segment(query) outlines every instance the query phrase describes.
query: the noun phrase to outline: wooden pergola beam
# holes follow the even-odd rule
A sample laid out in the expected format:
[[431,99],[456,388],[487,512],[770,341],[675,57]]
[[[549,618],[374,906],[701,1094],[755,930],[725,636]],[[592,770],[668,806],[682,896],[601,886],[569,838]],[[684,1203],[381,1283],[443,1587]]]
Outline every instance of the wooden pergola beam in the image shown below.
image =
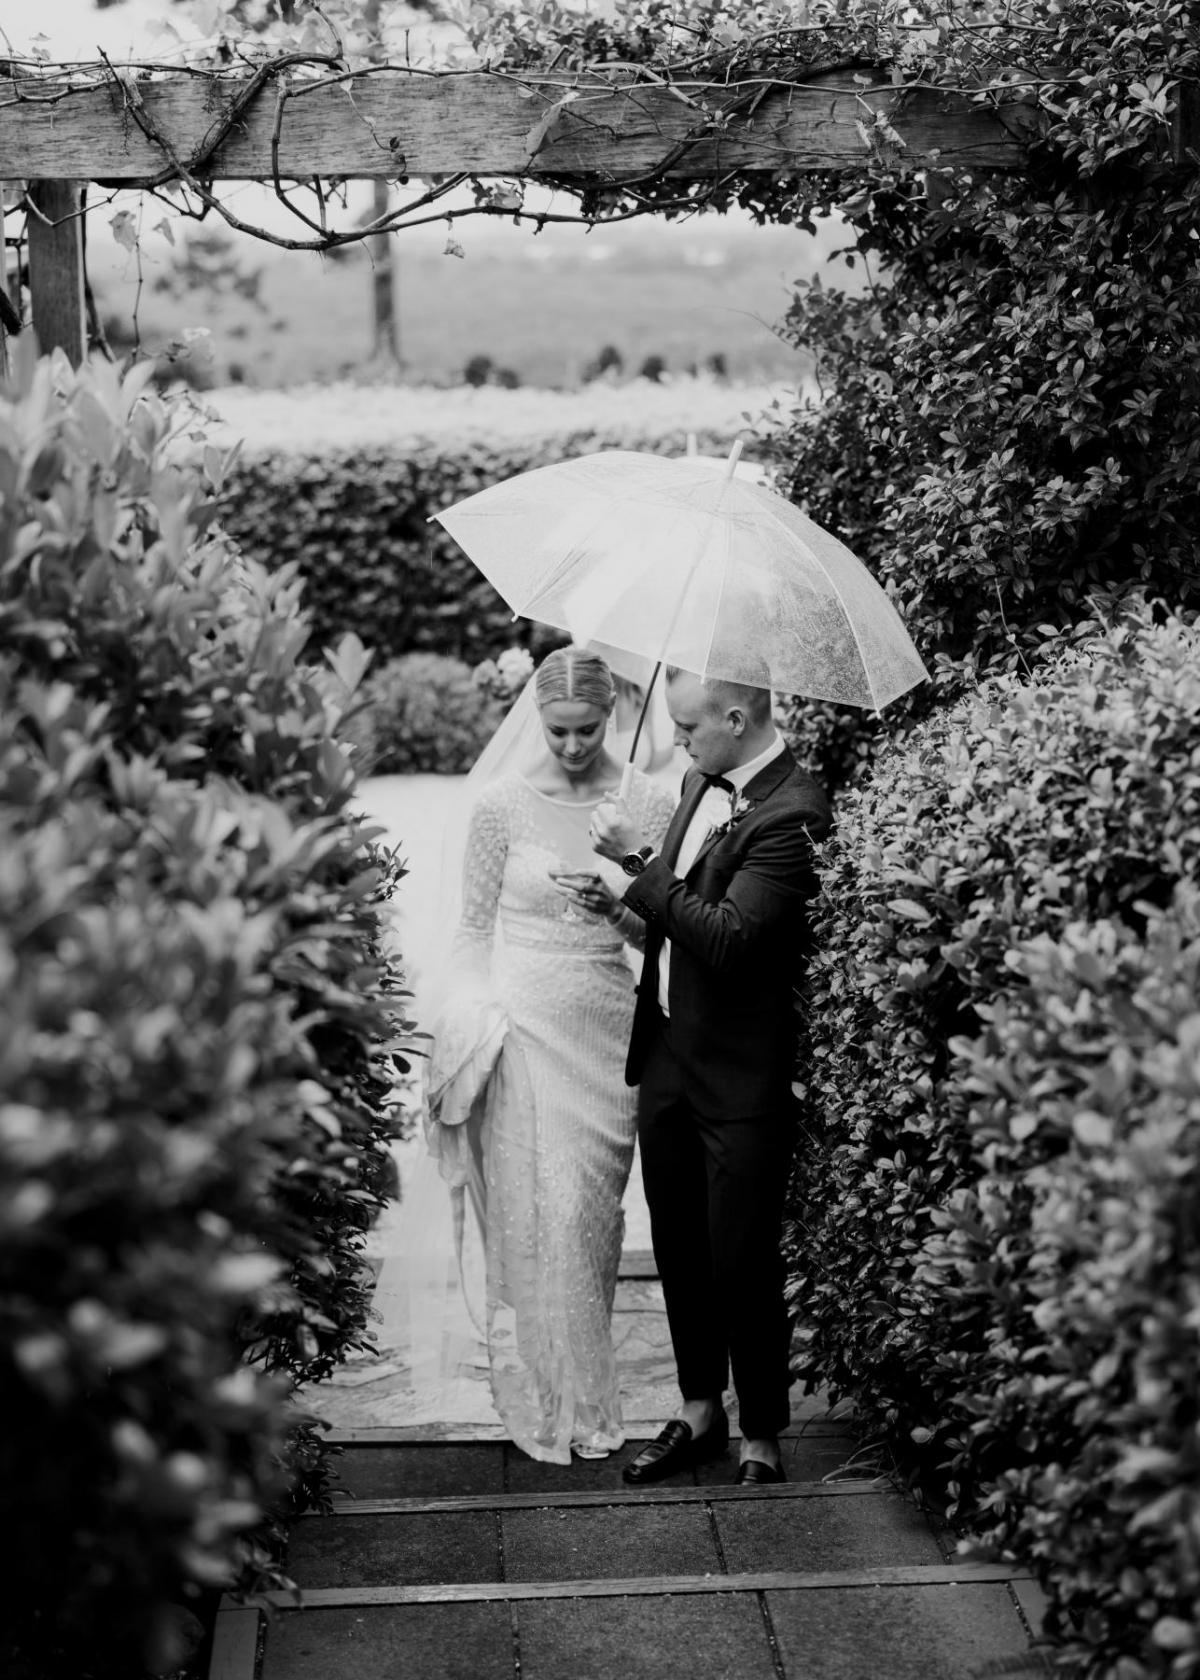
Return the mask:
[[27,232],[32,326],[42,354],[61,347],[76,367],[85,355],[86,333],[82,216],[82,191],[80,183],[66,180],[45,180],[31,184]]
[[[247,77],[161,73],[75,85],[34,78],[0,81],[0,175],[29,180],[74,178],[133,185],[160,176],[171,160],[153,136],[165,137],[176,157],[205,180],[347,178],[448,175],[590,178],[597,186],[661,170],[672,180],[701,179],[732,170],[835,171],[860,166],[870,154],[863,133],[881,113],[905,142],[897,162],[1013,170],[1024,165],[1022,106],[1001,115],[956,96],[828,75],[784,88],[753,83],[715,87],[706,83],[645,84],[612,75],[514,77],[492,73],[433,74],[389,68],[348,79],[266,81],[217,144],[226,115],[249,86]],[[570,95],[544,134],[542,119]]]
[[[0,185],[0,291],[4,292],[3,303],[11,307],[7,294],[7,258],[4,231],[5,210],[4,193]],[[9,330],[8,309],[0,308],[0,382],[6,381],[9,373],[8,348],[8,334]]]

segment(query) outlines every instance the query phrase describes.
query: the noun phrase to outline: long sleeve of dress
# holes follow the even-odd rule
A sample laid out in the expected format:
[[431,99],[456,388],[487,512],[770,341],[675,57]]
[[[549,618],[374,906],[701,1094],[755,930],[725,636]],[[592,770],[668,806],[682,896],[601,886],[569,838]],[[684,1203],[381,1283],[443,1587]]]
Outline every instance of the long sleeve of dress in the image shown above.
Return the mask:
[[499,902],[508,852],[508,824],[500,789],[486,788],[470,815],[462,873],[462,905],[459,923],[451,936],[447,965],[431,1001],[431,1051],[428,1143],[452,1183],[461,1178],[465,1140],[457,1134],[474,1108],[495,1065],[508,1028],[508,1016],[491,971]]
[[508,825],[504,806],[495,787],[484,790],[470,815],[462,873],[462,904],[460,922],[454,936],[453,968],[459,970],[461,977],[473,981],[490,973],[500,895],[508,851]]

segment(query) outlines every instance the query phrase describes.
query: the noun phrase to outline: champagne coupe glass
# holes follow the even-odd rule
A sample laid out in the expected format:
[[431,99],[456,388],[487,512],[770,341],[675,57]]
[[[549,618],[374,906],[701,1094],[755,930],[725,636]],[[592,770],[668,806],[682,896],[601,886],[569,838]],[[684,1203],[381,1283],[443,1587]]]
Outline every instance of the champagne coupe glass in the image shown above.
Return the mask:
[[[557,887],[562,877],[568,875],[572,872],[572,865],[566,858],[559,856],[554,861],[549,872]],[[561,912],[561,919],[568,922],[578,922],[580,918],[577,910],[571,898],[564,893]]]
[[[580,840],[573,836],[559,838],[560,851],[551,869],[551,874],[560,881],[565,877],[594,877],[597,872],[597,857],[585,838]],[[583,910],[570,897],[565,897],[562,919],[572,923],[580,923],[595,918],[593,912]]]
[[[585,865],[560,856],[556,861],[551,872],[556,880],[584,873]],[[586,920],[584,915],[571,897],[565,895],[562,918],[566,922],[578,924]]]

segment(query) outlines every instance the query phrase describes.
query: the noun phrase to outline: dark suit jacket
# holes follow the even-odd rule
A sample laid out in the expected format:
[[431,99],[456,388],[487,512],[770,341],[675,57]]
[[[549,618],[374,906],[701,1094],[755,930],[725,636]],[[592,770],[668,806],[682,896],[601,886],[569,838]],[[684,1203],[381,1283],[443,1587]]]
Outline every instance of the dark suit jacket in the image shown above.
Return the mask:
[[661,852],[632,883],[623,902],[646,920],[647,938],[626,1073],[628,1084],[639,1083],[652,1033],[657,1030],[658,961],[664,937],[671,940],[669,1007],[672,1045],[681,1067],[687,1099],[695,1110],[712,1119],[752,1118],[785,1108],[790,1094],[796,1038],[795,994],[809,950],[808,904],[817,886],[811,843],[828,833],[831,812],[824,793],[786,750],[753,778],[742,795],[752,807],[727,833],[707,839],[684,881],[672,871],[682,838],[708,783],[698,771],[689,771]]

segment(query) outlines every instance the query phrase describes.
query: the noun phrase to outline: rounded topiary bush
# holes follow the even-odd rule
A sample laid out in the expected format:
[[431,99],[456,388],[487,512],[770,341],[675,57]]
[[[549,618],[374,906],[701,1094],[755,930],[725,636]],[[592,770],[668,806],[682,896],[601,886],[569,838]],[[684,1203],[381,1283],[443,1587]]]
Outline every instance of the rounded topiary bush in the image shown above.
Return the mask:
[[1186,1674],[1200,1573],[1185,1537],[1200,1516],[1196,1383],[1200,1242],[1196,1212],[1200,1122],[1196,1069],[1197,877],[1200,872],[1200,632],[1141,604],[1112,626],[1085,625],[1068,649],[1027,680],[1000,679],[883,752],[866,785],[845,797],[825,859],[804,1028],[806,1118],[793,1188],[789,1239],[805,1376],[855,1398],[865,1419],[917,1444],[964,1513],[1043,1576],[1062,1632],[1097,1674]]
[[370,672],[361,685],[359,705],[348,726],[358,749],[360,771],[376,774],[424,772],[455,774],[469,770],[499,724],[504,710],[475,680],[472,667],[453,657],[432,653],[408,653]]
[[0,1462],[8,1561],[0,1644],[5,1672],[35,1677],[133,1675],[179,1665],[179,1607],[273,1565],[260,1537],[265,1519],[302,1472],[316,1477],[311,1426],[300,1426],[290,1393],[364,1343],[372,1279],[362,1249],[385,1194],[408,1023],[397,955],[388,945],[383,901],[398,871],[351,809],[355,778],[338,728],[366,659],[351,640],[310,668],[295,576],[246,563],[212,523],[223,457],[186,449],[173,409],[145,391],[148,371],[97,366],[75,374],[59,357],[23,366],[21,387],[0,394],[0,1007]]

